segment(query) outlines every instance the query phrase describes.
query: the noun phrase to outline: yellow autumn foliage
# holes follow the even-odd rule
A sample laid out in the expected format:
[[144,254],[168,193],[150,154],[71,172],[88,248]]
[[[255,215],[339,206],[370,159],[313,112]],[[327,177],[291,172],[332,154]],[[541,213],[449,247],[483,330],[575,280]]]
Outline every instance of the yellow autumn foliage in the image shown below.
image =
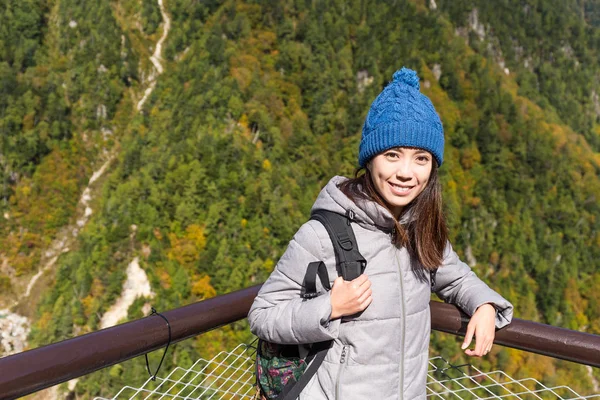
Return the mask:
[[429,82],[429,87],[422,86],[421,91],[429,97],[445,126],[450,127],[454,127],[460,118],[460,111],[454,102],[452,102],[448,96],[447,92],[442,89],[436,79],[433,73],[425,63],[421,63],[421,73],[423,80]]
[[262,167],[264,171],[270,172],[272,170],[272,166],[271,162],[267,159],[265,159],[262,164]]
[[90,295],[94,297],[99,297],[103,295],[105,291],[105,287],[100,279],[96,277],[96,278],[93,279],[90,291]]
[[571,322],[571,328],[578,330],[581,330],[588,326],[589,322],[585,313],[588,306],[588,301],[581,296],[578,283],[575,279],[571,278],[568,281],[564,294],[566,302],[575,315],[575,320]]
[[476,146],[472,146],[461,151],[461,155],[460,162],[464,169],[468,170],[472,168],[477,164],[481,162],[481,154]]
[[160,285],[165,289],[169,289],[171,287],[172,281],[171,277],[166,269],[162,267],[160,267],[156,269],[156,274],[160,281]]
[[275,264],[274,260],[273,260],[269,258],[264,261],[263,266],[264,270],[268,272],[272,272]]
[[183,237],[179,237],[174,233],[169,233],[168,236],[172,248],[168,251],[167,256],[170,260],[173,260],[184,266],[190,266],[199,259],[199,253],[206,247],[206,237],[204,233],[205,228],[195,224],[188,226]]
[[241,90],[246,90],[249,86],[252,80],[252,72],[248,68],[242,67],[233,67],[230,72],[232,77],[236,80]]
[[199,278],[195,278],[191,290],[193,295],[197,296],[200,299],[207,299],[216,296],[216,291],[210,283],[210,276],[204,275]]
[[94,302],[94,297],[90,294],[81,300],[85,316],[88,317],[92,314]]
[[37,322],[37,327],[41,330],[46,330],[50,322],[53,318],[53,316],[51,312],[44,312]]

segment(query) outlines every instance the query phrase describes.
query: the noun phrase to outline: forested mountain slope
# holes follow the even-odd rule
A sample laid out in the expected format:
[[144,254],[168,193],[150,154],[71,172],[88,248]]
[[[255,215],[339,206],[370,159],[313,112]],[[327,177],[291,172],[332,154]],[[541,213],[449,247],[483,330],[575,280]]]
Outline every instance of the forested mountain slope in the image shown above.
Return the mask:
[[[120,115],[129,114],[123,95],[138,70],[138,61],[129,49],[128,39],[120,33],[108,2],[98,2],[83,5],[68,1],[50,2],[33,0],[21,1],[3,0],[0,4],[0,124],[1,141],[0,170],[3,217],[0,227],[2,238],[0,245],[2,260],[0,283],[3,292],[24,292],[24,278],[34,274],[43,256],[42,252],[74,216],[79,197],[95,166],[100,166],[112,149]],[[0,305],[8,305],[3,297]]]
[[[422,91],[431,98],[442,118],[446,135],[445,163],[441,170],[452,241],[462,258],[487,282],[515,303],[518,317],[600,334],[600,106],[598,5],[587,1],[474,1],[217,1],[165,0],[172,24],[163,53],[165,70],[140,114],[135,107],[152,70],[147,59],[162,30],[159,7],[153,0],[93,1],[82,5],[71,0],[13,2],[2,0],[0,41],[0,127],[3,137],[2,163],[4,224],[0,250],[5,261],[0,279],[5,294],[19,290],[18,275],[33,272],[41,250],[74,215],[77,199],[105,147],[116,154],[95,204],[95,212],[71,249],[58,260],[56,273],[37,308],[29,345],[38,346],[98,328],[101,317],[119,297],[127,266],[135,256],[150,278],[154,299],[138,299],[129,309],[129,318],[141,317],[144,302],[164,310],[264,281],[296,229],[306,220],[312,203],[322,185],[334,174],[351,175],[355,169],[361,126],[371,101],[402,65],[418,70]],[[487,359],[468,361],[485,368],[501,368],[516,377],[530,376],[549,383],[568,384],[581,393],[592,393],[593,379],[585,368],[498,347]],[[244,321],[170,348],[163,368],[188,364],[200,354],[207,355],[250,337]],[[117,387],[143,379],[146,367],[140,358],[81,379],[74,390],[80,396],[114,394]],[[432,352],[457,363],[465,362],[455,338],[434,333]]]

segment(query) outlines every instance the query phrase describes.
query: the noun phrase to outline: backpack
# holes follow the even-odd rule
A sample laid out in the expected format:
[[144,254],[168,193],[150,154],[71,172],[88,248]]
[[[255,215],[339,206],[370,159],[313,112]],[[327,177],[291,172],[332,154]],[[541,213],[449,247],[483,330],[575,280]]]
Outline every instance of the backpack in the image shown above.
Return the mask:
[[[317,371],[332,344],[333,340],[311,344],[309,349],[299,345],[283,345],[269,342],[259,339],[257,346],[256,361],[257,398],[271,400],[295,400]],[[326,229],[332,242],[334,250],[338,275],[347,281],[355,279],[363,273],[366,266],[366,260],[359,252],[355,236],[350,223],[354,218],[354,214],[351,210],[347,211],[345,216],[334,212],[322,210],[317,210],[312,213],[311,218],[322,223]],[[307,301],[318,296],[316,285],[317,276],[325,289],[330,291],[329,277],[323,260],[309,263],[305,276],[301,296]]]

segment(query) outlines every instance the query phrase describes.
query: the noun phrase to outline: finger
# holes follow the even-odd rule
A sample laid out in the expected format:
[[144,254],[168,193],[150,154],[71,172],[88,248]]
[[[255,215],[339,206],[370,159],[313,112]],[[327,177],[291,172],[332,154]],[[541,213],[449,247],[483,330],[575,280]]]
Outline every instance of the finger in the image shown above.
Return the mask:
[[364,288],[365,289],[370,288],[372,284],[370,280],[367,277],[367,280],[360,285],[360,288]]
[[332,288],[336,286],[337,285],[341,285],[343,282],[343,278],[340,276],[339,276],[334,280]]
[[356,290],[365,290],[364,287],[366,286],[370,286],[370,281],[369,281],[367,276],[363,274],[354,280],[350,282],[352,288]]
[[467,354],[469,356],[474,356],[479,357],[479,356],[474,350],[468,349],[466,351],[465,349],[465,354]]
[[361,306],[361,311],[367,308],[371,303],[373,299],[372,300],[372,296],[369,296],[365,301],[361,303],[360,308]]
[[368,289],[358,297],[358,301],[359,303],[363,303],[366,299],[372,295],[372,290],[370,289]]
[[483,327],[479,324],[475,326],[475,353],[479,356],[483,355],[488,345],[489,339],[488,335],[486,335]]
[[368,276],[365,274],[361,274],[360,276],[351,281],[353,285],[354,284],[356,284],[358,286],[362,285],[364,282],[368,281]]
[[487,354],[485,350],[486,350],[487,346],[486,344],[487,342],[481,339],[477,339],[477,334],[475,334],[475,348],[473,349],[469,349],[465,350],[465,354],[469,355],[467,356],[481,357]]
[[493,336],[486,336],[486,337],[483,343],[484,343],[482,347],[482,355],[486,355],[491,351],[493,344]]
[[475,330],[474,326],[473,325],[469,323],[467,327],[467,329],[463,343],[461,347],[463,350],[467,348],[471,343]]
[[484,354],[487,344],[487,343],[483,338],[480,332],[478,336],[477,332],[475,336],[476,337],[475,344],[475,352],[478,356],[482,356]]
[[486,348],[487,349],[487,353],[491,352],[491,351],[493,347],[495,335],[493,335],[489,340],[489,341]]
[[355,289],[355,293],[357,297],[359,297],[363,295],[366,292],[370,290],[372,290],[371,287],[370,283],[368,284],[366,284],[366,283]]
[[489,340],[488,349],[490,352],[494,344],[495,336],[495,328],[491,335],[490,339]]

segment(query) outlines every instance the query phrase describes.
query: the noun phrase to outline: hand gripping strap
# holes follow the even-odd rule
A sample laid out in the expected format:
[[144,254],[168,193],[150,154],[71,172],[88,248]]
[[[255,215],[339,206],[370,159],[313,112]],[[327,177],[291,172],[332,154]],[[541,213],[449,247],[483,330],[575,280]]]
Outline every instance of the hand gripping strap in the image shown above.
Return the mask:
[[359,251],[355,235],[350,223],[354,214],[349,210],[345,216],[334,212],[323,210],[315,210],[310,218],[321,222],[326,229],[332,242],[336,259],[336,263],[338,270],[338,274],[348,281],[356,278],[362,274],[366,266],[366,261]]

